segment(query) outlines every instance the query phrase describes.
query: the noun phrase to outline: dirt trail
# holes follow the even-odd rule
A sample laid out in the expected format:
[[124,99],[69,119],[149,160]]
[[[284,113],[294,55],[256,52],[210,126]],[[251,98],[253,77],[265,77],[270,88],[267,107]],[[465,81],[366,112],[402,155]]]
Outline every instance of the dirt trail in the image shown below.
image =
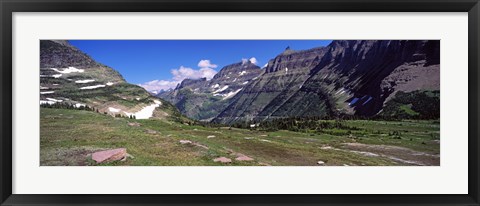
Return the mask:
[[414,150],[402,147],[385,145],[370,145],[358,143],[343,143],[342,149],[367,156],[376,156],[388,158],[396,162],[409,165],[428,166],[440,166],[440,156],[438,155],[415,151]]

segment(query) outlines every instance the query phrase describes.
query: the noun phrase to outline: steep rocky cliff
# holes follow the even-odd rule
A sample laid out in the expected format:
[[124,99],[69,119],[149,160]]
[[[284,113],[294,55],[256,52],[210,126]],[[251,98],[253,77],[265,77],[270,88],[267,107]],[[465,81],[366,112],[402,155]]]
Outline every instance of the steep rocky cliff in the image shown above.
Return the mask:
[[[395,118],[439,118],[439,107],[431,106],[439,102],[440,77],[440,40],[338,40],[332,42],[327,46],[298,51],[288,48],[280,54],[269,61],[265,68],[261,69],[249,62],[237,63],[225,67],[211,80],[185,80],[173,91],[164,96],[171,101],[185,114],[193,118],[227,124],[249,121],[261,121],[273,118],[298,117],[309,117],[332,118],[347,117],[368,118],[372,117]],[[415,99],[421,99],[422,103],[414,102]]]
[[[270,61],[265,73],[233,98],[234,100],[214,121],[228,124],[238,121],[263,120],[270,118],[297,117],[335,117],[349,115],[368,117],[374,116],[382,112],[384,105],[393,98],[398,91],[410,92],[420,90],[439,91],[439,51],[440,45],[439,41],[366,41],[334,41],[327,47],[298,52],[288,50]],[[407,103],[399,106],[407,107],[413,103]],[[438,96],[430,100],[437,101]]]

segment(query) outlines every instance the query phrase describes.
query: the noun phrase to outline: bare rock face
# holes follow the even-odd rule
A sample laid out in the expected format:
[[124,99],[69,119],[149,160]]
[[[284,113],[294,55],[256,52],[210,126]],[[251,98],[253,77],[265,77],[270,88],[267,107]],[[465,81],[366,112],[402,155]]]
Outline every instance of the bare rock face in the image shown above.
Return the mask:
[[115,161],[118,161],[126,158],[127,157],[127,153],[126,148],[120,148],[116,149],[108,150],[96,152],[92,154],[92,158],[97,164]]
[[265,69],[267,73],[275,72],[280,71],[284,71],[287,67],[292,73],[292,70],[298,69],[311,68],[315,66],[320,62],[320,58],[328,51],[328,47],[318,47],[306,50],[295,51],[288,48],[282,53],[273,59],[269,61],[267,66]]
[[41,46],[40,57],[40,64],[41,68],[65,68],[70,67],[83,68],[91,68],[103,66],[96,62],[86,54],[71,45],[67,41],[55,40],[51,41],[45,40],[40,41]]

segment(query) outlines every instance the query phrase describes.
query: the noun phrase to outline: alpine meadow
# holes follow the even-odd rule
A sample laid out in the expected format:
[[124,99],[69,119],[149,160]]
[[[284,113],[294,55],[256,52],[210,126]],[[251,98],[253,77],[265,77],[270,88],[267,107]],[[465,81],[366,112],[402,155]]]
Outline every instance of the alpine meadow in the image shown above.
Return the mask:
[[40,125],[40,166],[440,166],[440,40],[44,40],[40,40],[40,75],[39,79]]

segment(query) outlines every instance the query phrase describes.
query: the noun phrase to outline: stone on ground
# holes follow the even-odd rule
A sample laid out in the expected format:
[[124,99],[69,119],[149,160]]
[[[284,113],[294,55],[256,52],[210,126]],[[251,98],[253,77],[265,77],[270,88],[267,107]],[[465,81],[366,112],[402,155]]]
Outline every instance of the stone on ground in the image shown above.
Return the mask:
[[234,160],[241,161],[253,161],[254,159],[242,154],[239,154],[237,158]]
[[189,140],[180,140],[179,142],[182,144],[190,144],[193,142]]
[[128,125],[131,126],[136,126],[137,127],[141,126],[141,124],[137,122],[129,122]]
[[209,139],[210,138],[215,138],[217,136],[211,135],[210,135],[206,137]]
[[92,159],[98,163],[103,163],[121,160],[126,158],[127,155],[126,148],[120,148],[116,149],[108,150],[96,152],[92,154]]
[[317,164],[320,165],[325,165],[325,162],[323,161],[318,161]]
[[144,131],[148,134],[157,134],[158,132],[154,130],[148,129]]
[[231,159],[224,157],[220,157],[213,160],[215,162],[227,163],[231,163],[233,161]]

